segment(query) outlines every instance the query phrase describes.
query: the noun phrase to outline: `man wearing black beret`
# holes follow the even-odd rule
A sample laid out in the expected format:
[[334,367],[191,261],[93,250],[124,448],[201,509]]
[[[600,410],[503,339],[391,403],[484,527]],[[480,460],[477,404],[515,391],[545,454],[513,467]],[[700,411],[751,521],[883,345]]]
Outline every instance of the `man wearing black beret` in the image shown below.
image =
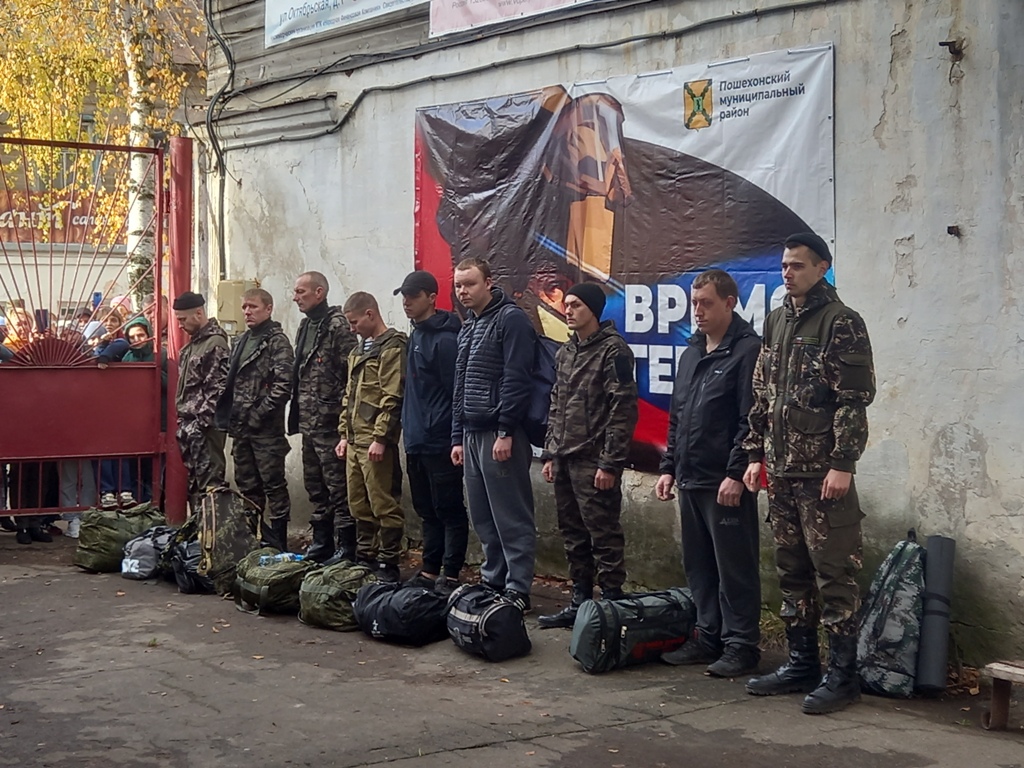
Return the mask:
[[[808,231],[787,238],[782,260],[782,274],[787,294],[783,305],[768,314],[753,379],[754,402],[749,414],[749,433],[743,444],[750,460],[743,481],[752,493],[759,489],[762,466],[767,470],[769,510],[783,601],[781,615],[786,625],[790,660],[775,672],[751,679],[746,686],[749,693],[762,696],[805,691],[802,710],[809,715],[838,711],[860,697],[856,662],[859,592],[855,577],[862,565],[861,511],[853,479],[856,463],[865,449],[868,433],[866,409],[876,395],[871,345],[865,323],[859,315],[841,302],[835,289],[824,279],[833,258],[824,239]],[[824,624],[830,642],[827,673],[821,677],[817,635],[819,623]]]
[[607,297],[596,283],[580,283],[567,290],[564,301],[567,326],[575,333],[556,355],[556,380],[552,392],[544,454],[543,476],[547,482],[554,483],[557,517],[573,584],[571,602],[558,613],[538,617],[541,628],[572,628],[581,603],[592,598],[596,580],[604,599],[621,599],[626,576],[624,535],[620,520],[622,500],[621,481],[638,415],[637,387],[634,377],[634,355],[611,321],[600,322]]
[[188,472],[190,500],[196,510],[198,502],[197,496],[208,489],[225,485],[225,433],[214,426],[217,403],[225,388],[230,353],[226,334],[215,319],[206,317],[204,297],[187,290],[173,301],[173,310],[178,326],[191,337],[189,343],[180,351],[179,374],[176,400],[177,416],[177,438],[183,461]]

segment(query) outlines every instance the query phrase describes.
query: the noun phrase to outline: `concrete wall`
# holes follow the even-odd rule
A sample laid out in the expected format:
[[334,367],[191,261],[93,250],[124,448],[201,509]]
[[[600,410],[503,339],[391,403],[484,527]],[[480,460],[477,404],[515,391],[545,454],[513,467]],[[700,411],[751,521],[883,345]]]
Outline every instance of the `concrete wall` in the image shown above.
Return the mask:
[[[320,269],[331,277],[335,299],[360,288],[381,297],[389,322],[405,323],[391,291],[413,264],[413,124],[414,108],[539,87],[832,41],[836,44],[837,283],[843,298],[867,318],[876,354],[879,397],[869,411],[872,438],[858,472],[868,545],[866,574],[908,527],[957,538],[956,634],[967,657],[976,661],[1002,654],[1024,654],[1024,475],[1020,468],[1024,414],[1019,398],[1024,345],[1020,258],[1024,251],[1024,105],[1024,7],[1013,0],[907,2],[866,0],[825,3],[762,3],[755,19],[751,0],[651,2],[625,12],[602,13],[312,81],[288,93],[288,99],[336,94],[324,120],[337,117],[366,87],[410,81],[583,42],[605,41],[649,31],[684,28],[715,17],[734,16],[674,38],[591,52],[571,53],[367,96],[341,131],[313,140],[229,151],[227,205],[228,277],[259,279],[280,300],[279,317],[292,332],[300,318],[286,299],[293,275],[305,269]],[[654,501],[653,478],[630,473],[626,476],[628,529],[634,578],[649,585],[676,580],[678,527],[672,507]],[[558,544],[547,496],[538,493],[545,564],[557,558]],[[954,62],[941,41],[964,39],[964,59]],[[239,142],[263,117],[240,116]],[[298,499],[297,450],[292,454]]]

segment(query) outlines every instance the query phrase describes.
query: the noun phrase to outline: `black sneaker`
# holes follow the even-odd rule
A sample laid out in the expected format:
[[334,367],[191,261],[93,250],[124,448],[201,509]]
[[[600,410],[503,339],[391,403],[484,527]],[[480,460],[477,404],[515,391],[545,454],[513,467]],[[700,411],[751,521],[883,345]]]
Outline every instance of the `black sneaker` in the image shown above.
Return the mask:
[[29,535],[33,541],[37,542],[50,543],[53,541],[53,537],[41,527],[30,527],[28,530]]
[[435,590],[437,579],[432,579],[425,576],[422,571],[415,576],[402,583],[404,587],[420,587]]
[[460,585],[459,579],[441,575],[436,579],[434,586],[435,591],[439,594],[446,597],[450,596]]
[[17,529],[16,539],[17,543],[25,545],[29,545],[33,543],[33,538],[30,533],[28,529]]
[[660,661],[673,666],[692,665],[706,665],[718,661],[719,654],[703,645],[697,638],[693,638],[676,650],[661,654]]
[[508,589],[504,591],[503,596],[505,600],[517,606],[524,614],[530,611],[532,607],[529,594],[523,593],[513,589]]
[[745,646],[726,645],[720,658],[709,665],[706,670],[706,674],[714,677],[727,678],[733,678],[755,674],[758,670],[760,658],[760,651],[756,648]]

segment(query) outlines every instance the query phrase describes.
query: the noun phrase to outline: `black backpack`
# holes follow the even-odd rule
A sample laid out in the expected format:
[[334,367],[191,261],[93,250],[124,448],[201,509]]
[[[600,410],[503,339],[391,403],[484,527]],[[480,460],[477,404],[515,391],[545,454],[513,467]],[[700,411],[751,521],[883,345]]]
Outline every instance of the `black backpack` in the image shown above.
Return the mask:
[[482,584],[474,585],[465,584],[456,589],[448,599],[447,631],[455,644],[468,653],[496,662],[527,655],[532,648],[521,609],[501,596],[498,592]]
[[588,600],[580,607],[574,624],[570,646],[570,654],[588,673],[599,673],[619,668],[641,664],[658,659],[662,654],[679,648],[692,636],[696,622],[696,610],[689,589],[673,588],[665,591],[633,594],[618,600]]
[[448,636],[445,620],[448,600],[431,589],[420,587],[406,587],[396,583],[371,583],[360,588],[352,605],[355,618],[361,630],[373,638],[407,645],[420,646],[441,640]]

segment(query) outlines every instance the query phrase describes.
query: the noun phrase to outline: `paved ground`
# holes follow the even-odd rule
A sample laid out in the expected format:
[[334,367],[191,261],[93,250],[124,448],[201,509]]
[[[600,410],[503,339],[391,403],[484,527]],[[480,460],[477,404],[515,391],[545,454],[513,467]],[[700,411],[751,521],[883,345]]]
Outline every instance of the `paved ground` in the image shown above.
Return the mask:
[[[108,767],[347,766],[470,766],[598,768],[719,767],[797,767],[1024,766],[1024,729],[1004,734],[984,733],[978,724],[984,696],[935,702],[895,702],[872,697],[838,715],[812,718],[799,713],[797,697],[763,699],[746,696],[739,681],[715,681],[694,670],[655,665],[595,677],[582,673],[567,656],[568,632],[531,630],[536,649],[529,657],[497,666],[474,660],[445,641],[422,650],[387,646],[357,634],[340,634],[305,627],[292,618],[258,618],[237,612],[231,603],[214,597],[180,595],[171,584],[126,581],[115,575],[87,575],[71,566],[71,541],[20,548],[9,533],[0,536],[0,766]],[[1013,727],[1024,726],[1024,706],[1012,709]],[[554,607],[556,592],[534,598],[543,607]]]

